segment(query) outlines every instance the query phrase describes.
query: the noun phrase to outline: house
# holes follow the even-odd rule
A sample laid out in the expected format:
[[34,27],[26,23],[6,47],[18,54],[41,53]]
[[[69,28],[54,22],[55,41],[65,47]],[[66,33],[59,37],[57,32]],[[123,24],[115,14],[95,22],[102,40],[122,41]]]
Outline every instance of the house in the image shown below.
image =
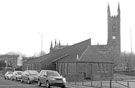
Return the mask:
[[0,60],[5,61],[6,65],[7,66],[12,67],[14,67],[12,68],[17,67],[17,60],[19,56],[20,55],[10,55],[6,54],[4,55],[0,55]]

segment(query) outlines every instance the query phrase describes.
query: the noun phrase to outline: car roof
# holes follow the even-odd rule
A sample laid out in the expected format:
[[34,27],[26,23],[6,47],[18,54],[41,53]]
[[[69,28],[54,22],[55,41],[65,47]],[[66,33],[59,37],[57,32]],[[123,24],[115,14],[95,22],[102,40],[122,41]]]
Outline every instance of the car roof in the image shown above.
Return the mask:
[[34,71],[38,72],[39,71],[33,70],[24,70],[27,71]]
[[40,73],[41,71],[48,72],[56,72],[58,71],[50,70],[41,70]]
[[13,71],[8,71],[5,73],[13,73]]
[[13,71],[16,72],[24,72],[22,71]]

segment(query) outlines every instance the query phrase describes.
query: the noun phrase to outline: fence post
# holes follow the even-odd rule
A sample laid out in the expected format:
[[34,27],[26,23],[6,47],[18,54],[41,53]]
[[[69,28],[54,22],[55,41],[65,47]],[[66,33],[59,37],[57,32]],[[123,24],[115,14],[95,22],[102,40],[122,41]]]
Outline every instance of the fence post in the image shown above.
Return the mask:
[[110,80],[110,88],[112,88],[112,80]]
[[84,84],[84,80],[82,80],[82,87]]
[[102,88],[102,79],[101,81],[101,88]]
[[129,81],[127,81],[127,85],[129,88]]
[[91,88],[92,86],[92,79],[91,81]]

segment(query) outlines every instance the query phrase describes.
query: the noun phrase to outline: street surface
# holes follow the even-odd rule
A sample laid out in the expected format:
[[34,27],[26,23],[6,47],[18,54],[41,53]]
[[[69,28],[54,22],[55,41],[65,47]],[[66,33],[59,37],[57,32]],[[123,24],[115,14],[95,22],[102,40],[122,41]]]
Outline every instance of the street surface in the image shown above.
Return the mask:
[[[37,85],[37,83],[30,84],[24,83],[19,82],[21,81],[17,81],[5,80],[1,75],[0,78],[0,88],[42,88],[46,88],[45,85],[41,84],[43,85],[40,87]],[[74,85],[66,84],[66,88],[92,88],[94,87],[90,87],[80,86]],[[61,88],[59,87],[50,87],[53,88]]]
[[[2,77],[0,77],[0,88],[46,88],[45,85],[43,85],[40,87],[35,83],[32,84],[22,83],[20,81],[16,81],[6,80]],[[51,87],[54,88],[60,88],[58,87]],[[68,86],[68,88],[69,88],[69,87]]]

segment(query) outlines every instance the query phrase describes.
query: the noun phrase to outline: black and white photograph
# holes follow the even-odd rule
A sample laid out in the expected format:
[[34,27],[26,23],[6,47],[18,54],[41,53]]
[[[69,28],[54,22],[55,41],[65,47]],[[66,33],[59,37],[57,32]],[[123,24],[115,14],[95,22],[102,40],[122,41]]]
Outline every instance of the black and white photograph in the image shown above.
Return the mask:
[[135,34],[135,4],[135,0],[0,0],[0,88],[135,88]]

